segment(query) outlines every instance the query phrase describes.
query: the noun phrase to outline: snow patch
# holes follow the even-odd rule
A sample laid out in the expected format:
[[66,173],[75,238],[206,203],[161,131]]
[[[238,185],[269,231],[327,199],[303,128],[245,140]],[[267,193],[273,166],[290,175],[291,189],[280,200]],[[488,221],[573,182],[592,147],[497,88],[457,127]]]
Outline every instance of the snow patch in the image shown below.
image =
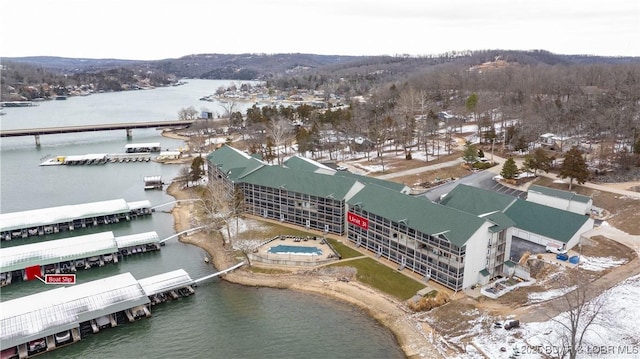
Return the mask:
[[572,287],[549,290],[543,292],[531,293],[528,295],[529,303],[536,303],[549,300],[554,299],[574,290],[577,286],[572,286]]
[[594,271],[601,271],[618,266],[625,264],[627,261],[623,259],[619,259],[608,257],[595,257],[581,256],[579,267],[585,270]]

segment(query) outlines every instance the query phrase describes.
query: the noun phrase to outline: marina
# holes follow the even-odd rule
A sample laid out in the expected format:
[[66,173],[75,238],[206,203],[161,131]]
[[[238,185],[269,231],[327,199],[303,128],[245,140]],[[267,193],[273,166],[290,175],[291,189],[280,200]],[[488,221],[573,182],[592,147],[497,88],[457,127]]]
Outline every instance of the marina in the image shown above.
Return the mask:
[[[132,358],[201,357],[210,352],[221,358],[289,358],[295,352],[299,357],[348,359],[358,352],[363,357],[404,358],[392,334],[364,312],[348,304],[295,291],[234,285],[216,278],[193,288],[198,293],[184,300],[176,300],[152,307],[152,320],[139,320],[91,335],[71,345],[56,345],[56,350],[39,356],[78,359],[90,357]],[[163,190],[144,191],[143,176],[160,174],[165,182],[179,176],[180,165],[152,161],[127,165],[40,167],[43,157],[61,154],[124,153],[125,145],[133,142],[147,143],[160,142],[163,150],[184,147],[182,140],[165,137],[155,128],[133,130],[134,141],[126,138],[123,131],[93,131],[42,136],[41,148],[34,147],[32,136],[1,138],[2,212],[6,213],[78,203],[96,202],[118,198],[133,200],[149,200],[153,205],[176,200]],[[194,80],[183,86],[163,88],[146,91],[128,91],[73,97],[66,101],[49,101],[27,108],[3,108],[2,130],[85,124],[106,124],[134,119],[149,122],[176,117],[176,111],[187,106],[202,107],[199,97],[231,82],[223,80]],[[78,272],[76,286],[127,272],[140,279],[182,268],[193,278],[202,278],[219,270],[202,260],[211,256],[199,247],[171,240],[164,249],[147,254],[129,256],[117,263]],[[168,210],[158,210],[150,216],[111,224],[107,227],[94,227],[48,236],[2,242],[2,248],[67,236],[111,230],[116,237],[156,230],[161,239],[176,234],[173,217]],[[0,293],[2,303],[52,289],[36,279],[3,287]],[[57,336],[60,341],[71,335],[67,332]],[[34,342],[34,347],[48,344],[48,342]],[[213,101],[211,109],[219,106]],[[245,112],[242,103],[238,110]],[[160,154],[145,154],[152,157]]]
[[112,200],[72,205],[61,206],[25,211],[0,214],[0,240],[8,240],[46,235],[63,231],[71,231],[77,228],[83,228],[92,227],[125,221],[152,213],[151,205],[148,200],[133,202],[127,202],[123,199]]
[[59,288],[0,303],[0,325],[3,329],[0,338],[2,358],[27,358],[71,344],[107,328],[115,327],[151,316],[151,306],[171,300],[187,297],[195,293],[192,286],[194,282],[185,270],[180,269],[136,281],[131,272],[72,286]]
[[[40,166],[76,165],[101,165],[109,163],[149,162],[153,159],[161,159],[167,157],[167,153],[171,153],[176,159],[181,155],[181,151],[169,151],[161,152],[161,147],[160,143],[137,143],[135,144],[129,144],[125,145],[125,153],[99,153],[80,155],[59,155],[45,160]],[[158,156],[152,157],[149,153],[158,152]]]
[[68,165],[72,166],[77,165],[103,165],[109,163],[125,163],[144,162],[148,162],[152,160],[152,157],[144,154],[88,154],[84,155],[80,155],[58,156],[48,159],[40,164],[40,166],[51,166]]
[[4,286],[16,281],[28,281],[28,272],[35,271],[41,277],[47,274],[65,274],[96,267],[100,267],[110,263],[118,263],[123,257],[135,254],[150,252],[159,250],[161,246],[159,235],[154,231],[117,237],[111,232],[104,232],[43,242],[10,247],[0,248],[0,285]]

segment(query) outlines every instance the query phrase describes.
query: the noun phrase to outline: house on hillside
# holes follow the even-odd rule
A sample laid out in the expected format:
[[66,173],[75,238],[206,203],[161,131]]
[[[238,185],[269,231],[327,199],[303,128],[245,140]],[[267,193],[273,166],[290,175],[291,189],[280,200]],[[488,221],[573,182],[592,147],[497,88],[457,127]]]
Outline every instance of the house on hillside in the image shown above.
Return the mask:
[[579,146],[579,139],[575,137],[562,136],[551,133],[546,133],[539,136],[538,143],[541,147],[553,151],[566,152],[574,146]]

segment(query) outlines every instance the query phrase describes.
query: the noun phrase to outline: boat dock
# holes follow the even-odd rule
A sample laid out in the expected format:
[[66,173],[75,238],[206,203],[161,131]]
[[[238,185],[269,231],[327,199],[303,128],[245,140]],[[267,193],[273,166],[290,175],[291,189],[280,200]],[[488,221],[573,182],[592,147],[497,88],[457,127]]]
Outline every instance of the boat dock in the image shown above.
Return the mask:
[[193,295],[195,284],[209,278],[226,273],[245,264],[242,262],[230,268],[194,281],[185,270],[181,269],[137,280],[130,273],[126,273],[90,282],[55,289],[0,303],[0,327],[4,329],[0,333],[0,348],[3,358],[27,358],[71,344],[107,328],[114,327],[151,316],[151,306]]
[[110,263],[118,263],[120,259],[134,254],[150,252],[159,250],[161,246],[159,236],[155,231],[117,237],[111,231],[24,245],[0,248],[0,285],[4,286],[16,281],[27,280],[27,268],[38,267],[41,279],[47,274],[63,274],[72,273],[94,267],[100,267]]
[[128,153],[140,153],[159,152],[161,151],[161,147],[160,143],[132,143],[134,144],[129,144],[125,145],[125,152]]
[[103,165],[109,163],[125,163],[146,162],[150,162],[153,158],[147,153],[123,153],[121,154],[92,154],[80,155],[58,156],[48,159],[41,163],[40,166],[79,165]]
[[76,342],[106,328],[114,327],[151,316],[151,305],[161,303],[156,299],[161,296],[169,300],[191,295],[195,293],[192,287],[193,281],[185,271],[181,269],[174,271],[143,279],[138,281],[130,273],[126,273],[86,283],[55,289],[0,303],[0,325],[3,329],[0,335],[0,346],[2,357],[27,358]]
[[164,184],[162,181],[161,176],[146,176],[143,178],[144,184],[144,189],[147,190],[158,189],[162,189]]
[[123,199],[112,200],[72,205],[68,205],[48,208],[0,214],[0,240],[9,240],[49,234],[79,228],[92,227],[105,224],[116,223],[123,220],[129,220],[152,213],[150,201],[127,202]]

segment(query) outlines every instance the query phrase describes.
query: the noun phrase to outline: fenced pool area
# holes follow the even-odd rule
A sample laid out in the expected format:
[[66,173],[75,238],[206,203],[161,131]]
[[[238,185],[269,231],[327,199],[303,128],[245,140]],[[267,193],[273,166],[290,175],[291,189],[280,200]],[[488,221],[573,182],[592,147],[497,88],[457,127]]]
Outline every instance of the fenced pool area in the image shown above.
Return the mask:
[[310,256],[318,255],[322,255],[323,251],[317,247],[313,247],[288,245],[277,245],[268,249],[268,253],[277,254],[303,255],[312,255]]
[[266,242],[253,253],[248,254],[249,258],[252,262],[258,262],[266,264],[293,266],[314,266],[329,263],[339,259],[338,253],[323,239],[319,237],[304,237],[280,235]]

